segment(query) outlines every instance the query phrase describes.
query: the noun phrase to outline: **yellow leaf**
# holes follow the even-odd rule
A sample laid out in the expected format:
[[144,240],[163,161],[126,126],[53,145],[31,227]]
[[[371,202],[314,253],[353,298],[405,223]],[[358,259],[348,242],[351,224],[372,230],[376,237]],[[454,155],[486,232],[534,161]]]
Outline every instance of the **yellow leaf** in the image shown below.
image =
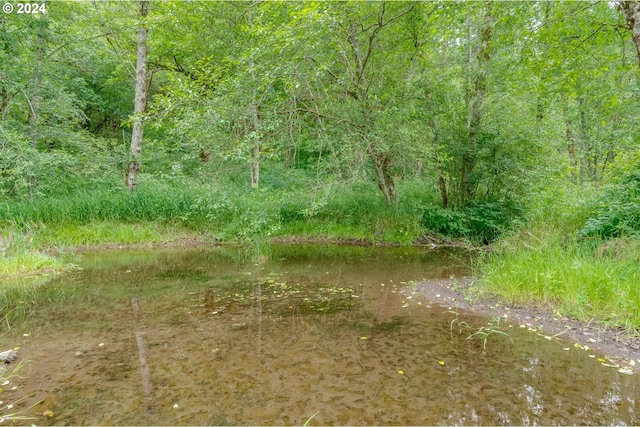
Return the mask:
[[54,415],[54,413],[50,410],[46,409],[48,410],[43,411],[43,416],[53,417]]
[[606,362],[606,360],[602,358],[598,358],[597,361],[602,363],[605,362]]
[[403,370],[398,370],[397,373],[401,375],[405,374],[404,373]]
[[361,340],[365,340],[369,339],[365,336],[360,337]]
[[445,362],[441,360],[442,361],[437,362],[440,364],[438,365],[444,366],[445,364]]

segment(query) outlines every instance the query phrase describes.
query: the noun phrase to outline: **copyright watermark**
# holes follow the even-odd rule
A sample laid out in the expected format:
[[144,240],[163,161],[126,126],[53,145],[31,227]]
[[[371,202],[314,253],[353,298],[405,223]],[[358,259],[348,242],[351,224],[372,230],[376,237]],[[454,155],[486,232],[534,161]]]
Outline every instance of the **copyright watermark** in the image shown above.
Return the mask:
[[42,2],[33,2],[29,3],[4,3],[2,7],[2,11],[6,14],[10,14],[15,12],[17,14],[26,14],[28,15],[43,14],[47,13],[46,3]]

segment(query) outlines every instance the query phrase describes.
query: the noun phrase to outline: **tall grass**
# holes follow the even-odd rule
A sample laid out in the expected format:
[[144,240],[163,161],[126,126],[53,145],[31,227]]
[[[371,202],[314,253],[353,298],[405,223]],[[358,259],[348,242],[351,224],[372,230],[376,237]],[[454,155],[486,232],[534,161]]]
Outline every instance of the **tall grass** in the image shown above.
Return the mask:
[[558,239],[542,242],[533,237],[522,241],[522,247],[508,252],[490,254],[480,261],[479,268],[485,289],[512,304],[523,305],[531,304],[546,309],[551,309],[559,314],[583,320],[599,319],[626,326],[631,325],[640,331],[640,259],[638,242],[634,240],[615,242],[618,249],[615,255],[608,253],[606,247],[609,243],[594,246],[594,242],[582,243],[563,243]]
[[131,192],[120,186],[112,188],[106,187],[89,188],[69,194],[5,200],[0,203],[0,222],[12,222],[20,226],[36,223],[61,224],[65,223],[86,224],[95,221],[133,222],[156,221],[165,222],[180,218],[189,211],[195,200],[202,195],[201,188],[192,184],[159,181],[154,179],[149,179],[141,182],[139,190]]
[[[305,188],[295,189],[264,188],[253,190],[238,186],[222,186],[190,180],[161,180],[147,176],[134,193],[120,187],[103,186],[71,193],[0,201],[0,224],[34,234],[37,242],[47,240],[71,244],[102,243],[110,239],[117,242],[133,239],[154,239],[155,233],[143,224],[150,223],[180,227],[197,232],[209,231],[225,239],[243,239],[279,235],[284,233],[325,234],[346,233],[346,237],[367,238],[371,240],[401,240],[407,243],[416,238],[425,230],[422,224],[422,211],[414,206],[419,204],[423,207],[428,204],[411,197],[401,196],[396,206],[386,206],[375,185],[349,186],[345,184],[330,184],[311,191]],[[122,229],[121,224],[138,224],[142,230]]]
[[595,319],[612,325],[640,331],[640,239],[633,236],[611,240],[596,238],[580,238],[578,232],[584,224],[590,213],[588,198],[581,199],[567,196],[560,203],[556,200],[553,205],[545,204],[542,210],[534,213],[527,226],[495,245],[494,250],[478,260],[475,273],[481,278],[482,291],[495,295],[511,304],[536,306],[566,316],[587,321]]

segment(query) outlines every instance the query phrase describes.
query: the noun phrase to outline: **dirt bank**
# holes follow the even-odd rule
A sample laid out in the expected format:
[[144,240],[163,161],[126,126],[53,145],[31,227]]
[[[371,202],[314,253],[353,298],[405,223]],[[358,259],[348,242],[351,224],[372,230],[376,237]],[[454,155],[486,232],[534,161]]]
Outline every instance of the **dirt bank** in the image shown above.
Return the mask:
[[476,301],[468,297],[474,282],[473,278],[467,277],[455,280],[445,279],[429,280],[416,284],[416,292],[430,301],[445,306],[494,317],[499,316],[515,326],[528,329],[533,333],[539,333],[548,339],[569,341],[572,345],[578,345],[589,351],[593,350],[597,357],[605,356],[607,364],[619,365],[620,369],[626,370],[631,369],[636,372],[640,372],[640,337],[631,334],[626,329],[606,327],[595,321],[585,322],[558,316],[537,309],[522,307],[512,307],[506,306],[493,299],[487,299]]

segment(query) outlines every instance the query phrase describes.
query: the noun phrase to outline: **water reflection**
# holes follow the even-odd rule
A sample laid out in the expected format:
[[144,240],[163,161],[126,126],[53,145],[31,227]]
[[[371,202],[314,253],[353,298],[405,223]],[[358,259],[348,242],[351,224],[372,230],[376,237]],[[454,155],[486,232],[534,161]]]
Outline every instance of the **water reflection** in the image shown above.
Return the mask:
[[[245,251],[230,248],[169,252],[91,254],[85,258],[85,270],[64,277],[52,285],[68,295],[55,303],[42,302],[34,318],[2,337],[2,347],[20,345],[22,357],[30,360],[14,398],[24,398],[17,406],[36,415],[38,424],[302,425],[310,418],[309,425],[478,425],[636,424],[637,376],[624,376],[602,366],[585,352],[503,324],[500,329],[510,335],[493,334],[485,341],[468,337],[491,321],[406,296],[410,282],[463,272],[469,255],[433,252],[409,248],[367,248],[278,246],[271,248],[271,259],[257,264]],[[146,385],[139,350],[143,348],[150,376]],[[54,417],[42,417],[44,410],[52,410]]]

